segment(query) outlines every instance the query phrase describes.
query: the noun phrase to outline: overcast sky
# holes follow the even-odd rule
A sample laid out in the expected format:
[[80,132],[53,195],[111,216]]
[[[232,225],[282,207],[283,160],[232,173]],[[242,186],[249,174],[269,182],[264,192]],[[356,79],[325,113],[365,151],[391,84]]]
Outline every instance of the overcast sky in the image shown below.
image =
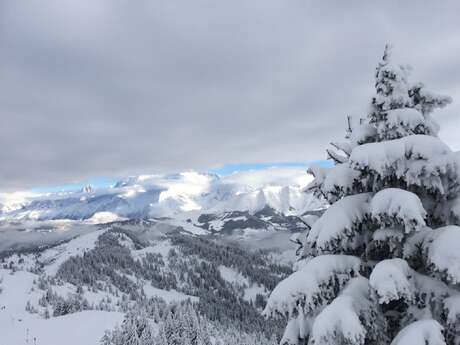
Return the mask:
[[330,140],[343,136],[347,114],[363,116],[372,91],[374,70],[386,42],[393,42],[395,60],[414,65],[414,78],[422,81],[434,91],[451,95],[455,103],[434,115],[442,127],[441,136],[453,149],[460,150],[460,45],[459,2],[385,1],[308,1],[304,0],[158,1],[7,0],[0,3],[0,190],[14,190],[76,181],[96,176],[118,176],[142,173],[167,172],[187,169],[208,170],[226,164],[309,161],[325,158],[324,150]]

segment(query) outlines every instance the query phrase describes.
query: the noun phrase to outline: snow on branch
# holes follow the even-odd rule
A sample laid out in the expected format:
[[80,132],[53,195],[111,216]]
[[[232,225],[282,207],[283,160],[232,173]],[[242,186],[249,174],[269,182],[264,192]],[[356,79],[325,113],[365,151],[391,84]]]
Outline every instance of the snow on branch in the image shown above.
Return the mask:
[[369,212],[369,204],[370,194],[364,193],[346,197],[338,201],[326,210],[320,219],[314,224],[307,237],[306,244],[322,252],[335,251],[338,247],[345,251],[348,249],[355,249],[361,244],[357,235],[357,229],[365,219]]
[[389,259],[381,261],[374,268],[370,276],[370,285],[376,292],[379,298],[379,303],[381,304],[388,303],[394,300],[404,299],[410,301],[413,299],[415,291],[414,292],[413,272],[405,260],[397,258],[393,259]]
[[345,153],[345,154],[348,158],[352,150],[352,148],[350,142],[346,141],[348,142],[332,142],[330,143],[331,145],[332,146],[338,150],[339,150]]
[[437,321],[429,319],[414,322],[404,328],[400,331],[396,337],[392,342],[391,345],[446,345],[443,334],[442,335],[443,328]]
[[370,297],[369,284],[367,279],[363,277],[358,277],[350,280],[338,297],[334,300],[320,312],[316,318],[312,328],[312,339],[314,343],[318,345],[341,344],[358,344],[373,343],[377,340],[381,341],[385,339],[383,323],[382,318],[372,311],[376,308]]
[[372,235],[372,242],[368,246],[366,250],[368,254],[374,251],[381,255],[383,248],[388,248],[388,254],[392,257],[396,257],[400,256],[402,249],[402,245],[404,238],[404,230],[394,227],[383,227],[374,231]]
[[288,323],[285,329],[284,333],[280,342],[281,345],[299,345],[301,339],[304,339],[309,336],[311,327],[313,321],[311,318],[307,318],[301,313],[299,316],[288,321]]
[[375,136],[377,135],[377,131],[376,127],[366,122],[364,122],[353,127],[352,131],[349,136],[352,144],[352,146],[360,145],[366,143],[374,141]]
[[330,159],[334,161],[334,163],[338,164],[347,162],[348,158],[330,149],[327,149],[326,151],[328,155],[328,159]]
[[327,174],[329,169],[327,168],[322,167],[318,164],[313,164],[307,170],[308,174],[312,175],[314,178],[304,189],[304,191],[311,191],[315,193],[315,195],[317,195],[321,193],[321,186]]
[[379,133],[382,133],[381,136],[387,139],[392,139],[399,138],[414,134],[419,134],[436,135],[438,131],[439,127],[430,117],[426,117],[419,111],[413,108],[400,108],[387,111],[386,114],[386,121],[385,121],[379,125]]
[[352,277],[358,276],[361,262],[357,257],[342,255],[322,255],[316,257],[311,260],[301,269],[279,283],[272,292],[268,300],[263,314],[267,316],[273,316],[277,313],[284,315],[294,316],[299,313],[306,315],[329,303],[334,296],[336,291],[340,290]]
[[412,98],[414,107],[422,112],[426,117],[436,108],[442,108],[451,103],[452,103],[452,98],[449,96],[441,95],[430,91],[426,89],[423,83],[416,83],[410,88],[409,93],[410,97]]
[[408,159],[417,160],[428,160],[440,155],[447,155],[452,152],[447,145],[437,138],[423,135],[414,135],[389,141],[365,144],[355,148],[350,157],[351,164],[358,169],[363,169],[367,167],[382,174],[393,166],[398,164],[400,161]]
[[419,230],[420,228],[425,226],[425,219],[427,214],[419,198],[416,194],[405,190],[394,188],[387,188],[376,193],[370,204],[371,213],[374,220],[387,226],[404,225],[405,231],[408,233],[414,230]]
[[405,260],[397,258],[380,261],[375,267],[371,274],[369,281],[377,296],[380,304],[385,304],[402,299],[409,304],[424,304],[426,309],[433,313],[442,308],[442,302],[445,297],[450,296],[455,296],[458,292],[438,279],[421,274],[412,269]]
[[459,248],[460,238],[460,227],[451,225],[439,228],[432,232],[431,235],[430,241],[425,241],[424,246],[428,253],[428,261],[432,266],[433,270],[446,274],[446,280],[454,284],[460,284],[460,252]]
[[334,202],[338,200],[344,196],[353,192],[355,188],[355,184],[358,183],[360,175],[359,171],[355,170],[350,167],[348,163],[344,163],[342,164],[338,164],[332,168],[331,167],[325,176],[324,175],[323,182],[321,188],[323,194],[329,202]]
[[[371,143],[357,146],[353,151],[350,157],[350,163],[351,167],[360,171],[364,174],[368,173],[374,176],[376,182],[394,179],[399,179],[405,182],[409,186],[413,185],[426,188],[426,189],[437,192],[443,195],[456,192],[456,189],[451,190],[450,185],[454,183],[457,179],[457,165],[456,158],[448,146],[436,137],[424,135],[412,135],[402,138],[383,142]],[[375,183],[373,187],[377,189],[383,186],[379,183]]]

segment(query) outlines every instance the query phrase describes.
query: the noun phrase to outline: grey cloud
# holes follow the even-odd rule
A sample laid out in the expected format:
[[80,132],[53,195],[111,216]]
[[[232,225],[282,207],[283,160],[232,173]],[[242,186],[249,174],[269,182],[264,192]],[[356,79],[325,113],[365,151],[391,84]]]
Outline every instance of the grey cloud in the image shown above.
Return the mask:
[[[460,30],[456,19],[460,6],[456,1],[438,3],[402,2],[362,2],[258,1],[125,1],[34,0],[25,2],[1,2],[0,10],[0,191],[75,181],[93,176],[175,171],[189,168],[204,169],[226,163],[246,163],[314,160],[324,158],[324,149],[329,141],[343,135],[346,114],[360,115],[365,111],[372,87],[374,69],[385,43],[389,41],[395,45],[394,58],[401,62],[414,65],[414,75],[436,91],[449,94],[456,100],[460,99]],[[460,149],[458,114],[460,110],[458,101],[436,115],[443,128],[441,135],[455,149]]]

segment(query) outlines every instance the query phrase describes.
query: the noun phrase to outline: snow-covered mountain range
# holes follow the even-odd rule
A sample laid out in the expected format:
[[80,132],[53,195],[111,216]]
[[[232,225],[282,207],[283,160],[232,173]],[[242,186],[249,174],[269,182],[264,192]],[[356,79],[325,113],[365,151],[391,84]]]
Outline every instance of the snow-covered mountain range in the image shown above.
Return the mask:
[[[188,300],[201,314],[211,337],[220,338],[223,343],[242,343],[242,338],[255,337],[251,344],[267,343],[266,334],[280,336],[280,323],[264,321],[260,313],[271,288],[290,272],[290,264],[295,258],[295,248],[289,240],[293,232],[305,231],[302,215],[318,212],[323,203],[303,190],[311,179],[302,169],[269,169],[262,171],[242,172],[223,177],[207,173],[189,172],[167,175],[146,175],[124,178],[108,188],[85,187],[78,191],[54,193],[13,193],[0,195],[0,323],[10,322],[11,326],[3,336],[8,343],[31,342],[54,344],[62,343],[68,332],[53,332],[55,328],[72,329],[74,324],[91,324],[84,332],[73,334],[71,344],[98,343],[105,331],[123,323],[124,313],[145,304],[164,315],[171,305]],[[165,321],[157,318],[152,325],[156,333]],[[240,330],[233,335],[234,326]],[[227,297],[213,298],[214,294]],[[101,270],[106,273],[93,275]]]
[[108,188],[95,189],[88,186],[79,191],[41,194],[25,193],[4,194],[0,199],[0,220],[55,220],[59,219],[84,220],[99,223],[125,219],[156,218],[162,217],[194,219],[204,214],[222,215],[231,212],[242,212],[253,215],[262,211],[287,216],[298,216],[322,206],[313,195],[301,191],[311,179],[304,170],[298,169],[272,169],[237,173],[224,177],[208,173],[188,172],[166,175],[146,175],[124,178]]

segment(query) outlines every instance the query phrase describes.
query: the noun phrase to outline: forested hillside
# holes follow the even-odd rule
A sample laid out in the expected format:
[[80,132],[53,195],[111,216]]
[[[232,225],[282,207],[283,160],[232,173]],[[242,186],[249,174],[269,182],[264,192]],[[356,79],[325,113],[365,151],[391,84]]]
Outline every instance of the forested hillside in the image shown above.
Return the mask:
[[[185,323],[193,329],[184,332],[200,333],[199,337],[224,344],[239,343],[256,344],[276,341],[281,336],[283,323],[275,320],[267,322],[261,314],[269,291],[282,279],[291,273],[291,268],[274,260],[278,253],[271,250],[248,250],[235,244],[226,244],[220,239],[210,236],[194,236],[180,230],[159,234],[149,234],[148,222],[127,222],[104,226],[99,230],[55,246],[31,249],[2,257],[1,272],[3,292],[0,296],[2,315],[7,319],[15,319],[14,326],[9,332],[8,339],[20,339],[25,330],[41,344],[40,331],[34,331],[34,324],[40,319],[56,320],[69,315],[97,311],[112,314],[123,313],[125,321],[109,328],[103,340],[104,344],[123,344],[135,328],[146,345],[161,338],[164,344],[172,344],[169,333],[173,333],[178,337],[196,337],[189,334],[177,335]],[[27,280],[23,295],[14,293],[14,283],[23,279]],[[22,303],[23,312],[13,308],[13,303]],[[176,331],[167,330],[171,327],[176,327]]]

